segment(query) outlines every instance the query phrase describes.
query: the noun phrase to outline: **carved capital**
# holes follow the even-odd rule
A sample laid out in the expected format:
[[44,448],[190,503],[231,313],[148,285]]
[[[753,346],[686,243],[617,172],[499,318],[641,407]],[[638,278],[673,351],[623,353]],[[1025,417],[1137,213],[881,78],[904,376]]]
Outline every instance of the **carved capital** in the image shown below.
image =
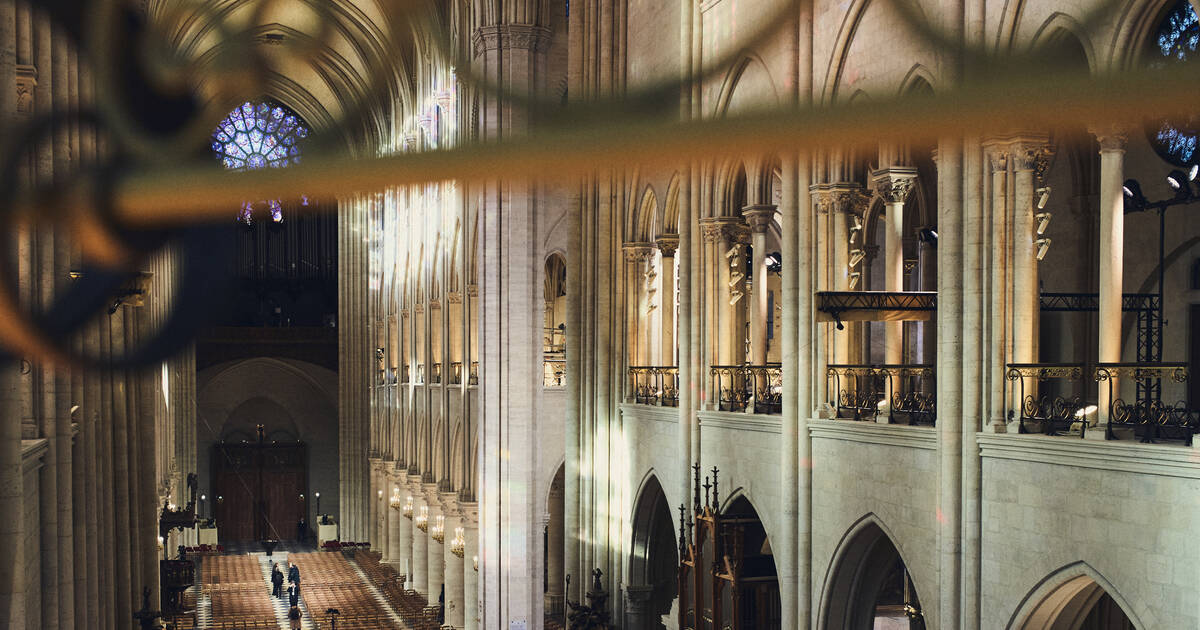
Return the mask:
[[829,184],[814,184],[809,187],[811,201],[814,208],[818,214],[828,214],[832,208],[833,199]]
[[988,162],[992,173],[999,173],[1007,171],[1009,156],[1009,148],[1006,141],[1000,139],[989,139],[981,143],[985,153],[985,158]]
[[769,204],[764,204],[760,205],[752,205],[744,207],[742,214],[749,225],[751,233],[766,233],[774,218],[777,206]]
[[446,297],[448,304],[462,304],[462,292],[449,292]]
[[540,51],[545,50],[551,40],[551,32],[548,28],[536,26],[516,24],[504,24],[481,27],[474,32],[472,36],[474,54],[477,58],[486,51],[495,50],[514,49],[534,51]]
[[16,67],[16,78],[17,112],[20,114],[29,114],[33,112],[35,107],[34,95],[37,84],[37,71],[35,67],[31,65],[19,64]]
[[869,206],[871,198],[859,184],[851,183],[839,183],[830,185],[831,207],[833,211],[837,213],[862,215]]
[[1015,171],[1042,171],[1048,163],[1049,158],[1053,153],[1048,137],[1044,135],[1030,134],[1011,137],[1008,147],[1008,156]]
[[431,299],[429,302],[429,309],[441,310],[441,304],[440,300],[436,299]]
[[700,221],[704,242],[716,242],[723,239],[731,243],[737,243],[748,242],[748,226],[738,217],[708,217]]
[[679,235],[665,235],[657,239],[655,243],[664,258],[670,258],[674,256],[678,249],[679,243]]
[[625,243],[622,248],[626,263],[644,263],[652,257],[654,252],[654,246],[649,243]]
[[1095,136],[1100,147],[1100,152],[1124,152],[1128,137],[1128,128],[1122,125],[1116,124],[1109,124],[1092,127],[1089,127],[1089,132]]
[[468,297],[474,298],[478,297],[478,284],[471,284],[467,286],[467,293]]
[[871,181],[876,193],[887,203],[905,203],[914,187],[917,175],[916,167],[903,167],[895,166],[886,169],[882,169],[872,172]]

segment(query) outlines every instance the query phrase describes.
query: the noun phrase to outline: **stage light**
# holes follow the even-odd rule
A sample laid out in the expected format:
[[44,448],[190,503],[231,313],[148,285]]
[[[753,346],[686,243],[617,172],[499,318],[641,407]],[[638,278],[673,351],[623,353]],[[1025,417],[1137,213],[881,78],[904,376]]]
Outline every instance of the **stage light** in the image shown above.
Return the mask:
[[1134,179],[1127,179],[1124,183],[1122,188],[1125,201],[1125,212],[1131,212],[1144,210],[1147,204],[1147,200],[1143,194],[1138,181]]
[[1042,210],[1047,203],[1050,195],[1051,189],[1050,185],[1036,189],[1036,192],[1038,196],[1037,203],[1037,209]]
[[855,289],[861,277],[861,272],[853,272],[849,274],[849,278],[848,289],[853,290]]
[[1200,175],[1200,164],[1193,164],[1189,170],[1188,175],[1188,181],[1195,181],[1198,175]]
[[938,234],[935,230],[928,228],[923,228],[918,231],[918,237],[919,241],[936,246],[938,239]]
[[1036,257],[1037,261],[1042,261],[1047,253],[1051,243],[1051,239],[1047,238],[1040,238],[1035,241],[1038,247]]
[[1052,217],[1052,212],[1043,212],[1035,215],[1037,222],[1036,232],[1040,237],[1046,230]]
[[865,256],[865,251],[861,249],[855,249],[850,252],[849,267],[852,268],[856,267],[863,259]]
[[1191,178],[1179,169],[1174,169],[1167,176],[1167,182],[1171,189],[1175,191],[1175,198],[1178,200],[1185,200],[1190,198],[1194,195],[1190,185]]

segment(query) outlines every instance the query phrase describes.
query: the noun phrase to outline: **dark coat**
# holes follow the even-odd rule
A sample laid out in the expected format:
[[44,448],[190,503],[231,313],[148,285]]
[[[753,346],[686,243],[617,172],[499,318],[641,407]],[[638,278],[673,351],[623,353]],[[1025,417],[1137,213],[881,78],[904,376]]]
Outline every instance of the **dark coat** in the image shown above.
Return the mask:
[[299,571],[298,567],[294,566],[289,568],[288,575],[288,580],[290,583],[299,584],[301,580]]
[[272,573],[271,580],[273,585],[277,586],[277,587],[282,585],[284,581],[284,577],[282,572],[277,568],[273,568]]

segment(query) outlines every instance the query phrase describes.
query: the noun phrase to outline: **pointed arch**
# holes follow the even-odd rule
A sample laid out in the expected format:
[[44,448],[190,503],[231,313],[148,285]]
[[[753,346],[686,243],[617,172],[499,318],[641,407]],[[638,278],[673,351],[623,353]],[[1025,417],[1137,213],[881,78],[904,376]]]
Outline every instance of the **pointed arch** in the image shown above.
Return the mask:
[[[865,615],[874,616],[876,596],[888,569],[897,560],[911,572],[911,565],[906,561],[902,547],[889,528],[873,513],[868,513],[851,525],[837,545],[828,565],[819,603],[817,628],[826,629],[846,629],[871,626]],[[923,590],[914,575],[911,579],[917,599]]]
[[1084,28],[1076,19],[1062,12],[1053,12],[1039,27],[1032,38],[1030,49],[1034,53],[1053,57],[1057,61],[1075,62],[1077,59],[1063,59],[1065,53],[1072,56],[1082,53],[1085,69],[1090,73],[1094,73],[1097,67],[1096,54],[1093,45]]
[[1006,627],[1012,630],[1053,630],[1078,628],[1101,599],[1107,595],[1125,616],[1134,628],[1147,628],[1136,615],[1133,603],[1124,598],[1111,582],[1086,562],[1078,561],[1060,568],[1043,579],[1023,598]]
[[659,232],[655,237],[660,237],[667,234],[679,234],[679,219],[680,211],[679,204],[680,182],[680,174],[677,172],[673,174],[667,188],[666,199],[662,208],[663,214],[663,218],[659,225]]

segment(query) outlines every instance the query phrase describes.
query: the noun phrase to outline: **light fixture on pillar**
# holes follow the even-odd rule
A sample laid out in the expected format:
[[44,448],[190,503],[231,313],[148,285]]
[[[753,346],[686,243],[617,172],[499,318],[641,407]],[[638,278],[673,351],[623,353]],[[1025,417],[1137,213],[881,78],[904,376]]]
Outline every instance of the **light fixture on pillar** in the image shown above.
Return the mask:
[[861,272],[856,272],[849,273],[848,280],[848,290],[855,290],[860,280],[861,276]]
[[862,219],[857,215],[851,214],[852,224],[850,228],[850,232],[849,243],[854,244],[863,228]]
[[1037,247],[1036,259],[1039,261],[1043,260],[1051,244],[1051,239],[1047,238],[1041,238],[1034,240]]
[[438,515],[435,520],[433,525],[430,528],[431,537],[440,544],[444,544],[444,515]]
[[314,492],[314,496],[316,500],[316,513],[319,521],[321,516],[320,505],[320,492]]
[[1128,179],[1123,183],[1124,209],[1126,213],[1144,210],[1148,202],[1141,189],[1139,182],[1135,179]]
[[421,506],[419,512],[414,519],[417,528],[424,532],[428,533],[428,506]]
[[918,239],[920,242],[928,244],[932,246],[937,246],[938,234],[935,229],[927,228],[922,228],[918,230]]
[[395,511],[400,511],[402,507],[402,501],[399,495],[399,488],[395,488],[389,500],[389,508]]
[[1037,199],[1037,209],[1040,210],[1044,209],[1048,201],[1051,191],[1051,186],[1044,186],[1036,189]]
[[861,249],[855,249],[850,252],[849,267],[852,268],[856,267],[865,257],[865,251]]
[[465,552],[465,529],[462,527],[456,527],[454,536],[451,540],[450,544],[451,548],[451,553],[460,558],[464,558]]
[[477,555],[473,557],[473,567],[474,571],[478,572],[479,568],[479,559]]
[[1047,211],[1048,212],[1041,212],[1034,215],[1037,221],[1036,233],[1040,236],[1044,234],[1049,224],[1052,217],[1052,213]]
[[765,257],[765,262],[768,272],[773,273],[781,273],[782,267],[781,252],[772,252]]
[[410,495],[406,497],[406,501],[402,508],[402,515],[406,518],[412,520],[414,516],[413,517],[414,508],[413,501],[414,501],[413,497]]

